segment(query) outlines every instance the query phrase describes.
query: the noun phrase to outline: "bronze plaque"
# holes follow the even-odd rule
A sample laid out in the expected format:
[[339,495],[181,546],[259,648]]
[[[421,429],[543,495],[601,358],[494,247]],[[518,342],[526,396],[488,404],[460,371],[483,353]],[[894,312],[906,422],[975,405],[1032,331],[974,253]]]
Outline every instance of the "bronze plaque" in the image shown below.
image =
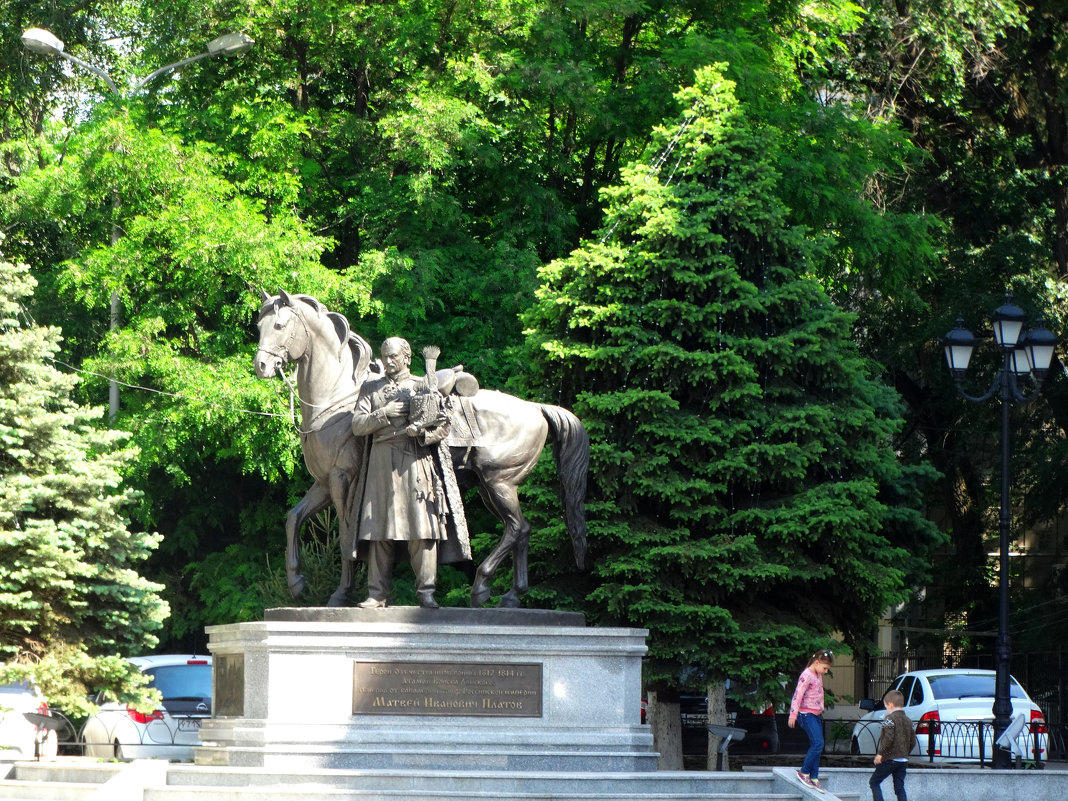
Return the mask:
[[379,661],[356,661],[354,665],[353,714],[528,717],[542,717],[542,665],[538,663],[478,663]]
[[244,715],[244,698],[245,682],[243,654],[215,655],[213,660],[214,686],[215,694],[213,708],[213,715],[219,717],[240,717]]

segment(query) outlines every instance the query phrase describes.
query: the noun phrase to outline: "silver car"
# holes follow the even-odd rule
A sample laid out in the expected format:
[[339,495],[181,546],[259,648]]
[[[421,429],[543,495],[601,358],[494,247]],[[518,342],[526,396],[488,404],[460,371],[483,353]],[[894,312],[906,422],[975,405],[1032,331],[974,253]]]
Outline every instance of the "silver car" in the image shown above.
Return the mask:
[[155,758],[179,761],[193,761],[193,746],[200,744],[199,733],[201,723],[211,715],[212,678],[211,657],[191,655],[157,655],[133,658],[129,660],[150,677],[149,685],[159,690],[162,696],[162,707],[146,714],[126,704],[106,697],[98,697],[99,711],[87,721],[83,730],[86,753],[89,757],[124,759]]
[[[900,690],[905,700],[903,710],[916,726],[917,748],[913,753],[917,758],[937,761],[955,761],[991,760],[993,755],[992,728],[995,687],[995,672],[991,670],[941,669],[908,672],[895,678],[888,690]],[[1015,678],[1010,678],[1012,717],[1022,716],[1024,725],[1017,740],[1019,751],[1035,761],[1046,760],[1048,753],[1048,731],[1043,714]],[[855,754],[875,755],[881,724],[886,714],[881,702],[862,702],[862,707],[871,710],[858,721],[852,732],[851,751]]]
[[0,685],[0,759],[32,759],[36,757],[55,757],[59,748],[56,730],[40,724],[43,717],[51,717],[46,700],[37,688],[28,682],[17,682]]

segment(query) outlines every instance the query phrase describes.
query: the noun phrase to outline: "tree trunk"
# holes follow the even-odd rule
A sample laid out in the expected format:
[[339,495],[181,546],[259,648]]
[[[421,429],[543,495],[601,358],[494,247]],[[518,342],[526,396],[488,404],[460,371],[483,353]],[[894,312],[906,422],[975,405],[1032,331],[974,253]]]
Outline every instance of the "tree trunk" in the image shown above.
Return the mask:
[[[726,685],[724,681],[710,683],[706,689],[707,698],[708,724],[727,726],[726,699]],[[706,765],[706,770],[716,770],[718,751],[721,739],[710,732],[708,738]],[[723,770],[730,770],[726,754],[724,755]]]
[[671,701],[661,701],[656,691],[649,691],[647,695],[646,717],[653,736],[653,749],[659,752],[658,770],[683,770],[682,754],[680,705],[677,700]]

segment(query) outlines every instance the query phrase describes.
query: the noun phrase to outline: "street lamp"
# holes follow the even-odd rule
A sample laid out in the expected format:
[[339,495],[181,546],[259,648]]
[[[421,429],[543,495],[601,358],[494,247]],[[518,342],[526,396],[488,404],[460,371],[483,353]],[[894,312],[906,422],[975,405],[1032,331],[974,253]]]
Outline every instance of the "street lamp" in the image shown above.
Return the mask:
[[[1011,295],[1006,295],[1006,302],[991,315],[994,343],[1001,349],[1002,363],[989,389],[981,396],[971,396],[963,390],[963,379],[973,351],[979,341],[963,326],[963,320],[958,318],[956,327],[945,336],[942,341],[948,366],[958,391],[968,401],[979,403],[998,395],[1001,405],[1001,495],[999,527],[999,624],[995,655],[995,699],[992,710],[994,717],[994,743],[1009,724],[1012,716],[1010,689],[1011,649],[1009,634],[1009,492],[1010,456],[1009,410],[1011,405],[1027,403],[1035,399],[1041,391],[1053,358],[1057,338],[1040,322],[1021,337],[1026,316],[1023,310],[1013,304]],[[1004,769],[1011,767],[1011,755],[1009,751],[994,745],[993,768]],[[1032,394],[1025,395],[1019,384],[1030,374],[1034,385]]]
[[[231,56],[246,52],[253,46],[254,40],[242,33],[228,33],[214,39],[207,44],[205,51],[191,57],[169,64],[150,73],[131,87],[127,95],[134,95],[157,77],[205,58],[220,56]],[[90,71],[105,81],[112,92],[119,97],[124,95],[106,72],[66,52],[62,41],[48,30],[37,28],[29,28],[21,35],[23,45],[28,51],[41,55],[62,58]]]
[[[25,49],[36,54],[64,59],[85,69],[102,79],[114,95],[120,98],[134,95],[156,78],[202,59],[217,56],[226,57],[246,52],[253,46],[254,40],[242,33],[230,33],[217,37],[207,44],[205,51],[193,56],[164,66],[152,72],[136,83],[124,95],[106,72],[66,52],[63,41],[47,30],[39,28],[28,28],[22,35],[22,42]],[[119,406],[119,390],[117,381],[113,377],[109,381],[109,419],[114,422]],[[120,300],[117,291],[113,291],[110,300],[110,317],[109,330],[118,329],[121,313]],[[112,245],[118,240],[118,226],[112,225]],[[113,203],[117,209],[118,199],[113,195]]]

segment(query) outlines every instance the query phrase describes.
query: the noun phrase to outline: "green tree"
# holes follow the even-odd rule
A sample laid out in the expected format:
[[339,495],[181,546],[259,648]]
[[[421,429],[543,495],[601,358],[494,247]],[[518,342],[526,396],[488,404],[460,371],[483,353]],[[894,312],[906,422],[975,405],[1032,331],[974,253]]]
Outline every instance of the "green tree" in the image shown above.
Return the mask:
[[127,694],[136,685],[121,656],[153,648],[169,608],[158,596],[162,588],[139,575],[160,537],[132,529],[124,513],[136,499],[120,473],[138,456],[125,432],[100,429],[98,422],[104,410],[77,405],[70,397],[78,378],[56,369],[53,360],[59,350],[59,330],[33,324],[23,303],[33,293],[34,281],[26,268],[0,259],[0,572],[0,655],[7,678],[31,675],[52,701],[70,710],[84,709],[88,690],[106,686]]
[[[969,404],[958,398],[936,342],[962,315],[973,332],[989,331],[985,318],[1011,289],[1018,304],[1059,333],[1068,317],[1066,274],[1068,267],[1068,190],[1062,175],[1068,160],[1068,106],[1061,81],[1068,66],[1064,39],[1068,10],[1062,3],[1003,0],[990,2],[911,0],[865,3],[867,15],[829,71],[831,78],[824,85],[837,97],[864,97],[871,116],[899,126],[925,154],[898,183],[877,176],[871,189],[892,208],[921,210],[945,221],[937,252],[940,268],[893,291],[865,291],[860,273],[842,277],[834,297],[857,311],[863,351],[884,365],[907,404],[908,432],[901,449],[929,460],[944,476],[932,498],[951,540],[934,562],[938,585],[928,590],[926,612],[933,618],[943,606],[948,628],[963,621],[968,629],[992,629],[997,616],[989,553],[995,549],[999,499],[998,404]],[[1064,381],[1051,381],[1044,399],[1013,415],[1013,530],[1045,532],[1064,510],[1068,431]],[[1044,585],[1051,573],[1041,557],[1027,557],[1028,583],[1035,587],[1033,602],[1046,606],[1054,587]],[[1050,640],[1049,625],[1026,634],[1035,616],[1024,611],[1013,623],[1013,638],[1038,644]],[[972,391],[986,384],[979,353],[968,382]],[[1048,539],[1036,550],[1050,552],[1057,547]]]
[[532,301],[537,265],[565,254],[596,229],[601,219],[600,188],[618,180],[621,165],[641,154],[653,126],[674,111],[673,89],[690,81],[694,68],[729,56],[742,76],[752,61],[774,58],[774,71],[788,72],[796,56],[782,47],[783,35],[801,25],[809,34],[805,53],[833,47],[832,22],[851,13],[851,3],[822,4],[818,13],[803,13],[798,3],[599,0],[434,0],[388,4],[278,0],[215,0],[193,6],[179,0],[164,0],[141,7],[138,21],[145,26],[145,65],[166,60],[175,48],[185,52],[221,29],[240,28],[256,38],[257,46],[238,70],[224,63],[190,72],[147,99],[157,124],[224,146],[230,154],[228,178],[244,192],[263,199],[269,209],[295,206],[313,229],[331,237],[323,263],[373,277],[372,314],[355,324],[370,340],[402,332],[414,342],[436,342],[450,358],[475,368],[487,386],[498,386],[515,370],[501,346],[521,342],[518,313]]
[[605,192],[609,202],[604,236],[543,269],[537,304],[526,316],[534,385],[545,387],[556,401],[571,404],[589,428],[593,444],[590,540],[594,566],[588,582],[576,584],[551,580],[532,592],[543,602],[584,607],[598,620],[650,628],[648,679],[677,681],[681,667],[694,666],[708,678],[766,679],[794,671],[799,658],[838,631],[850,643],[866,643],[881,611],[906,596],[939,534],[922,516],[919,488],[932,473],[899,464],[892,446],[901,425],[901,404],[852,343],[852,316],[836,308],[809,273],[816,244],[803,228],[790,224],[781,196],[783,180],[774,165],[785,138],[774,129],[753,125],[720,67],[698,71],[695,87],[679,92],[680,118],[655,136],[656,166],[631,165],[621,185]]
[[[268,218],[261,201],[247,198],[218,174],[221,157],[208,145],[186,145],[177,137],[147,123],[136,104],[98,106],[97,114],[69,138],[62,153],[41,147],[43,165],[27,171],[6,196],[0,214],[9,224],[11,251],[38,264],[44,292],[33,308],[41,318],[67,320],[66,360],[84,370],[83,397],[103,398],[108,375],[123,383],[118,423],[132,431],[141,456],[125,468],[141,495],[131,514],[139,526],[164,535],[152,569],[166,584],[172,607],[171,636],[199,638],[203,625],[257,613],[255,584],[265,576],[267,553],[282,551],[284,514],[308,482],[281,383],[258,381],[251,370],[259,289],[299,286],[335,308],[357,309],[368,291],[318,263],[324,240],[312,236],[294,214],[277,211]],[[108,330],[110,292],[119,293],[123,315],[117,330]],[[229,568],[233,581],[202,580],[205,573],[217,578]],[[232,545],[241,561],[221,556]]]

